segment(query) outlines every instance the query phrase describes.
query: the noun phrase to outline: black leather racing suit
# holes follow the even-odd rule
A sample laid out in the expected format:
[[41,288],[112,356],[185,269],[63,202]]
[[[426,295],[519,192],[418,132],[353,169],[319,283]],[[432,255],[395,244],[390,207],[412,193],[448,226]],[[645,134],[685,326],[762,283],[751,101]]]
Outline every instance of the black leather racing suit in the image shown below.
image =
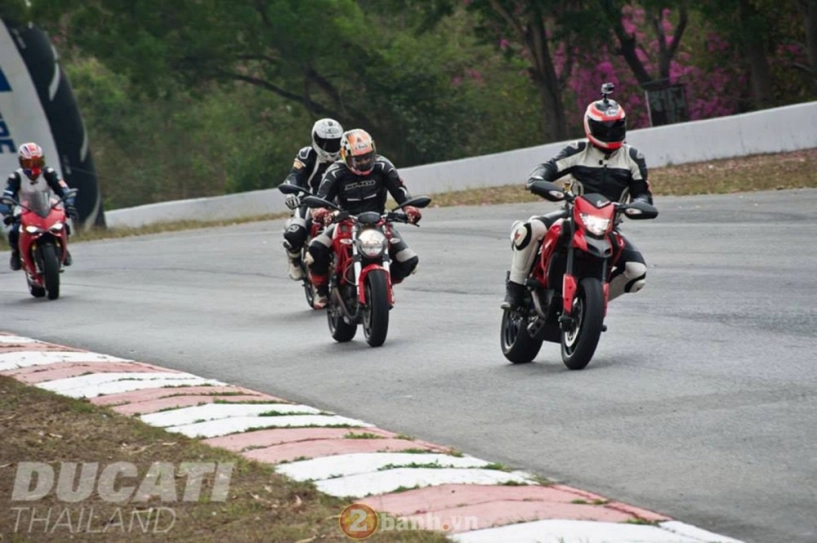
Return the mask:
[[[536,167],[529,176],[528,184],[537,179],[553,182],[570,175],[573,193],[599,193],[611,200],[623,202],[629,199],[640,199],[652,204],[653,200],[644,156],[635,148],[626,144],[612,152],[603,151],[584,140],[569,144],[550,160]],[[510,278],[512,282],[523,284],[535,258],[538,246],[548,229],[557,219],[566,217],[564,210],[559,210],[515,226],[513,236],[514,257]],[[619,232],[625,242],[625,247],[613,273],[610,286],[610,301],[626,292],[636,292],[644,286],[647,268],[643,256],[625,236]]]
[[[335,201],[338,206],[354,215],[367,211],[384,212],[388,193],[400,205],[411,197],[393,164],[385,157],[377,155],[372,172],[363,176],[356,175],[341,161],[334,163],[327,171],[318,191],[318,197],[331,201]],[[331,240],[336,225],[332,225],[310,243],[309,251],[313,259],[310,269],[314,284],[319,287],[326,284],[328,270],[331,258]],[[392,260],[391,269],[392,282],[399,283],[417,267],[419,259],[415,252],[409,248],[392,225],[392,237],[400,241],[390,243],[389,252]]]
[[[283,183],[300,187],[316,193],[325,172],[333,162],[322,161],[312,146],[307,146],[300,149],[294,160],[292,169]],[[311,226],[311,218],[308,207],[302,205],[294,211],[293,216],[286,223],[284,234],[284,245],[291,258],[298,258],[301,250],[308,237],[308,233]]]

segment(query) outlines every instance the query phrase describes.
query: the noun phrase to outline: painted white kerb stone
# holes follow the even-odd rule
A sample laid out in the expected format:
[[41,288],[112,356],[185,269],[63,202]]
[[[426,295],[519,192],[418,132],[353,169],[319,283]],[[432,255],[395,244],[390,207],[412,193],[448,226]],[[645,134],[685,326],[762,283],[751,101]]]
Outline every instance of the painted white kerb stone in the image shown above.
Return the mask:
[[498,485],[506,483],[538,484],[526,475],[519,472],[504,472],[499,470],[481,469],[438,468],[398,468],[387,470],[315,481],[317,489],[333,496],[358,498],[392,492],[400,488],[408,488],[434,486],[446,484],[471,484]]
[[10,335],[0,335],[0,345],[19,345],[26,344],[40,344],[44,342],[38,340],[26,337]]
[[[181,426],[204,421],[251,416],[259,416],[265,413],[294,414],[319,414],[320,410],[308,406],[279,403],[255,404],[220,404],[213,403],[204,405],[181,408],[144,415],[140,417],[143,421],[154,426],[164,427],[173,426]],[[281,416],[279,415],[267,415],[271,416]]]
[[111,356],[89,352],[49,351],[17,351],[19,352],[4,353],[0,354],[0,371],[6,371],[33,366],[66,363],[79,363],[132,362],[134,361]]
[[716,539],[700,539],[672,533],[655,526],[571,520],[543,520],[454,534],[448,537],[459,543],[635,543],[707,543],[734,542],[734,540],[713,535]]
[[723,543],[744,543],[741,541],[716,534],[679,521],[667,521],[659,524],[662,529],[667,530],[675,534],[683,535],[692,538],[696,538],[701,541]]
[[326,415],[310,415],[259,416],[237,417],[203,422],[181,426],[167,427],[167,431],[183,434],[189,437],[208,438],[218,437],[243,432],[254,429],[273,428],[320,427],[342,426],[357,427],[373,427],[373,425],[365,422],[340,416]]
[[401,467],[416,465],[438,465],[442,468],[482,468],[491,463],[472,457],[458,457],[444,454],[426,453],[415,453],[384,452],[380,453],[355,453],[329,456],[283,464],[276,467],[276,471],[299,481],[317,480],[340,476],[348,476],[378,471],[390,466]]
[[206,379],[186,373],[154,372],[112,372],[85,375],[39,383],[36,387],[74,398],[90,398],[109,394],[126,392],[143,389],[186,386],[201,386],[205,385],[222,386],[226,384],[219,381]]

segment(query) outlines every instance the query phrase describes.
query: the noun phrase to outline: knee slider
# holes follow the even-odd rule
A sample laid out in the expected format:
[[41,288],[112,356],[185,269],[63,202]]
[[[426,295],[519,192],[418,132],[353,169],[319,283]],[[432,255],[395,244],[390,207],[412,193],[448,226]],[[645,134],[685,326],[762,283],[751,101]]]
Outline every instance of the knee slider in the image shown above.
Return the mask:
[[647,268],[645,264],[638,262],[626,262],[623,275],[627,278],[628,281],[625,287],[625,292],[631,293],[635,293],[641,290],[646,285],[646,276]]
[[518,221],[514,223],[511,234],[511,238],[512,246],[520,250],[525,248],[530,242],[532,238],[532,231],[530,222],[523,223]]
[[290,249],[298,249],[306,242],[308,235],[304,219],[294,219],[283,235],[285,242],[285,246]]

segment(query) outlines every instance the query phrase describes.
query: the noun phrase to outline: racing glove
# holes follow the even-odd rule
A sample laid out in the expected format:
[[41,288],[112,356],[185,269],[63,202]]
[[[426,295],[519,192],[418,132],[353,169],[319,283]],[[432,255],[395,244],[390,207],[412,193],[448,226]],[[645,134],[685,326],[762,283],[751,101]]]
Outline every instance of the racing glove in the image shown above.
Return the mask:
[[419,210],[415,207],[411,206],[407,206],[402,209],[406,215],[410,224],[415,224],[421,220],[422,216]]
[[286,196],[285,203],[290,210],[294,210],[300,206],[300,200],[298,196],[294,194],[290,194]]
[[77,210],[75,206],[75,198],[69,198],[65,200],[65,206],[66,212],[68,216],[71,220],[77,222],[79,218]]
[[6,225],[10,225],[14,222],[14,218],[12,214],[6,214],[3,219],[3,223]]
[[331,224],[333,219],[333,215],[330,209],[326,208],[316,208],[312,213],[312,217],[314,222],[322,223],[327,226]]

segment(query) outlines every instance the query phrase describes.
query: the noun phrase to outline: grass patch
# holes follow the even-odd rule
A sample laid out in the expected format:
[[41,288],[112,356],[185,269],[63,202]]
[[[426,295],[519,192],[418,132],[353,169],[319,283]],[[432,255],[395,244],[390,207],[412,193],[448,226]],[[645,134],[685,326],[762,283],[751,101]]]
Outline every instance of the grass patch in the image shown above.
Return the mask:
[[[654,196],[680,196],[706,194],[726,194],[730,193],[817,187],[817,170],[813,167],[817,160],[817,149],[786,153],[757,155],[650,169],[649,176]],[[487,205],[543,201],[525,189],[525,179],[520,179],[518,183],[502,186],[470,189],[432,195],[432,205],[443,207],[463,205]]]
[[[159,539],[176,543],[264,541],[322,541],[342,543],[349,540],[338,529],[338,514],[351,502],[322,494],[310,483],[292,481],[275,472],[271,465],[252,461],[224,449],[210,447],[196,440],[158,428],[85,401],[68,398],[0,376],[0,435],[4,436],[0,444],[0,541],[50,542],[67,540],[132,543]],[[150,465],[156,462],[168,462],[177,468],[183,462],[233,462],[234,466],[226,501],[209,501],[214,478],[209,474],[202,478],[202,499],[198,502],[182,502],[185,478],[174,480],[179,502],[162,502],[156,497],[147,502],[117,504],[104,502],[95,491],[88,499],[77,503],[59,502],[53,492],[34,502],[11,502],[18,462],[99,462],[100,471],[106,466],[119,461],[133,462],[138,468],[138,477],[120,479],[116,487],[140,485]],[[116,508],[121,510],[126,531],[131,510],[166,506],[174,511],[176,520],[169,532],[159,535],[141,532],[137,523],[129,534],[116,524],[107,524],[105,533],[88,533],[85,519],[81,530],[76,523],[83,507],[87,518],[91,506],[95,512],[91,530],[101,530],[107,520],[115,517]],[[443,543],[447,541],[442,534],[418,531],[379,532],[366,542],[398,542]],[[38,518],[44,518],[51,507],[51,522],[47,531],[41,521],[29,532],[28,516],[18,526],[18,532],[14,534],[17,512],[14,507],[36,507]],[[63,517],[61,526],[52,531],[60,513],[70,511],[74,530],[70,533]]]
[[[72,233],[70,244],[88,241],[96,241],[106,239],[115,239],[197,229],[222,227],[254,222],[280,219],[289,217],[291,213],[283,212],[271,214],[258,215],[226,220],[196,221],[189,220],[166,222],[135,227],[117,227],[103,228],[93,227],[85,231],[80,232],[76,231]],[[0,238],[0,248],[8,249],[7,241],[4,236]]]
[[384,436],[368,432],[357,433],[351,432],[344,435],[344,439],[384,439]]
[[[649,175],[654,196],[681,196],[707,194],[726,194],[730,193],[817,187],[817,173],[813,166],[817,161],[817,149],[784,153],[755,155],[656,168],[651,168]],[[75,233],[71,239],[72,243],[146,235],[206,228],[221,227],[253,222],[282,219],[290,216],[289,211],[227,220],[168,222],[137,227],[92,228],[88,231]],[[432,194],[432,207],[444,207],[474,205],[486,205],[540,202],[540,198],[525,190],[523,178],[514,183],[502,186],[475,188],[436,194]],[[0,235],[0,249],[8,250],[6,239]],[[395,207],[394,201],[389,198],[387,208]]]

